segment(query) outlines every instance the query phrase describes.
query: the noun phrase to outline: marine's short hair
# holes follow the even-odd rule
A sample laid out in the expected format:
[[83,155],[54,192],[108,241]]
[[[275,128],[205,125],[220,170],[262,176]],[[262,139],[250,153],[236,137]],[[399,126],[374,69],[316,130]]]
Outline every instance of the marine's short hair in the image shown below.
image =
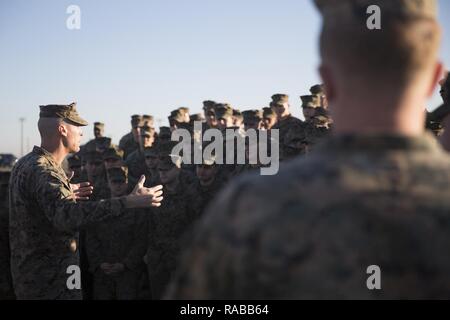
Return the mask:
[[[438,49],[440,41],[440,28],[437,22],[437,6],[435,0],[315,0],[317,6],[323,17],[323,26],[320,41],[320,52],[324,61],[329,60],[339,65],[340,71],[344,73],[368,80],[373,83],[385,84],[387,79],[400,85],[407,83],[417,74],[429,67],[437,60]],[[367,8],[373,5],[379,6],[381,12],[381,29],[372,30],[368,29],[368,19]],[[386,80],[380,83],[381,79]]]

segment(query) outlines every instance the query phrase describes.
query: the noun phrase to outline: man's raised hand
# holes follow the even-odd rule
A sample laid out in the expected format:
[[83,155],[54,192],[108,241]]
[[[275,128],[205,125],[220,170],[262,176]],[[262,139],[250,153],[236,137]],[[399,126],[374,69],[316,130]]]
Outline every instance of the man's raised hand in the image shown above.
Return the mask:
[[145,180],[145,176],[143,174],[139,180],[139,181],[132,192],[127,198],[127,208],[140,208],[153,207],[157,207],[161,206],[161,201],[163,200],[162,193],[163,186],[159,185],[151,188],[144,187]]

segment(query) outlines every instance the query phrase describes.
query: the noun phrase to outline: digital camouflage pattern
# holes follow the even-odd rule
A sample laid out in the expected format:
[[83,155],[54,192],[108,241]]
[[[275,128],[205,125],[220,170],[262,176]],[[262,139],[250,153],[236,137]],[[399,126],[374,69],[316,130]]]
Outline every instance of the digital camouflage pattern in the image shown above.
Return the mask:
[[90,140],[82,147],[88,152],[90,152],[94,151],[102,153],[107,150],[107,149],[112,147],[111,138],[104,137],[101,137]]
[[103,172],[103,174],[97,177],[95,177],[94,181],[91,182],[94,188],[93,193],[90,198],[91,201],[96,201],[100,200],[109,199],[110,197],[110,191],[109,186],[107,180],[106,172]]
[[191,178],[181,177],[188,174],[182,170],[179,177],[180,182],[174,192],[170,192],[164,187],[164,200],[161,207],[151,209],[149,216],[148,241],[147,261],[150,284],[152,288],[152,297],[155,299],[160,299],[173,273],[176,269],[178,265],[178,259],[184,243],[184,236],[197,218],[198,212],[193,204],[196,203],[196,197],[198,193],[193,184],[188,184],[185,182]]
[[[123,209],[126,211],[122,217],[112,220],[103,222],[93,227],[87,235],[87,252],[89,263],[90,272],[94,275],[93,283],[94,291],[94,299],[103,300],[116,299],[125,300],[138,299],[140,286],[139,281],[142,277],[142,273],[146,272],[143,258],[147,250],[147,234],[148,236],[147,224],[148,220],[145,213],[141,210],[133,209]],[[125,270],[118,274],[112,275],[108,275],[103,272],[99,266],[103,263],[121,263],[125,266]]]
[[[291,147],[289,146],[290,142],[289,132],[293,130],[297,131],[299,135],[303,133],[305,127],[305,123],[301,120],[291,115],[282,120],[277,122],[272,128],[279,130],[279,146],[280,150],[281,158],[282,159],[288,158],[292,156]],[[284,157],[285,154],[290,156]]]
[[[181,299],[383,299],[449,298],[450,294],[450,257],[447,253],[450,247],[450,158],[430,134],[412,138],[397,136],[344,136],[328,139],[306,158],[299,158],[287,164],[278,175],[270,177],[248,176],[240,179],[225,191],[209,210],[200,227],[194,231],[195,239],[189,249],[184,252],[180,268],[168,293],[168,298]],[[371,264],[381,267],[382,291],[370,291],[365,284],[369,276],[366,271]]]
[[128,173],[128,177],[131,184],[135,185],[138,181],[141,175],[145,174],[147,170],[144,153],[143,153],[139,148],[135,150],[127,157],[126,162],[127,167],[129,168]]
[[198,183],[197,189],[198,191],[198,196],[196,197],[193,205],[198,215],[201,216],[205,213],[206,209],[218,195],[220,190],[222,189],[225,183],[219,178],[218,174],[215,179],[210,186],[203,186]]
[[134,139],[132,132],[129,132],[119,140],[119,147],[124,153],[122,158],[126,160],[129,155],[134,152],[134,151],[139,149],[139,145]]
[[10,196],[10,221],[11,269],[15,293],[18,299],[81,299],[81,290],[69,290],[66,285],[68,277],[67,268],[72,265],[79,266],[79,254],[77,246],[79,229],[110,218],[122,215],[124,211],[124,199],[120,198],[96,202],[75,202],[67,177],[62,169],[45,149],[38,147],[34,147],[33,151],[21,159],[13,168],[9,192]]
[[8,183],[10,172],[5,170],[0,170],[0,300],[10,300],[15,298],[12,283],[10,268],[10,258],[9,235],[8,229],[9,225],[9,206]]

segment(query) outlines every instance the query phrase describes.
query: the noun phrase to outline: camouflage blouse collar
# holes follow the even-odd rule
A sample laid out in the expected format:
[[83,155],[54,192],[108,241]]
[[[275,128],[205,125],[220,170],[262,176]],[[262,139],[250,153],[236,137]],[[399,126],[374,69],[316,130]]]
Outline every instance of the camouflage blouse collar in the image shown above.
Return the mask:
[[56,167],[60,167],[59,166],[53,157],[48,151],[41,147],[35,146],[34,145],[33,152],[34,153],[38,155],[44,157]]
[[354,135],[355,134],[341,135],[331,137],[322,143],[318,148],[320,151],[333,150],[362,151],[372,151],[376,152],[389,151],[415,151],[438,152],[442,151],[442,150],[436,138],[431,134],[427,132],[421,136],[415,137],[410,137],[392,134]]

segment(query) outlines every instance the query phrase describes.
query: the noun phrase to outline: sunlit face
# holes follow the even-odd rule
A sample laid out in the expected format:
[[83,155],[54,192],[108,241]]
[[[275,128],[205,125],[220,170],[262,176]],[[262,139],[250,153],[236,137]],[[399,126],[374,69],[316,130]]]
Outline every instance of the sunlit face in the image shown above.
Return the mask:
[[178,179],[180,172],[181,169],[175,165],[169,168],[158,168],[160,179],[162,184],[169,184],[173,182],[177,179]]
[[233,126],[236,127],[241,127],[243,124],[243,119],[239,117],[233,117]]
[[290,113],[289,108],[289,104],[287,103],[279,103],[272,105],[272,109],[276,114],[279,120],[289,115]]
[[128,184],[126,179],[116,178],[112,178],[114,179],[109,179],[109,186],[111,193],[112,197],[120,197],[126,195],[128,188]]
[[274,117],[265,117],[263,120],[263,125],[266,130],[270,130],[276,123],[277,119]]
[[81,127],[63,122],[61,123],[62,129],[60,126],[62,135],[63,141],[64,146],[67,148],[69,153],[75,153],[80,151],[80,145],[83,134]]
[[196,166],[196,173],[200,183],[203,186],[209,186],[214,182],[218,169],[218,167],[213,165],[212,166],[204,165],[200,165]]
[[233,127],[233,118],[231,117],[223,117],[219,119],[218,118],[217,127],[217,128],[221,130],[231,127]]
[[208,112],[206,115],[206,119],[205,119],[209,127],[214,128],[218,127],[217,126],[217,121],[214,113],[212,112]]
[[140,146],[141,144],[142,149],[149,147],[152,147],[153,144],[155,139],[154,140],[154,135],[151,135],[147,134],[145,135],[141,135]]
[[313,108],[308,107],[304,107],[303,110],[303,114],[306,121],[310,121],[315,115],[315,109]]

